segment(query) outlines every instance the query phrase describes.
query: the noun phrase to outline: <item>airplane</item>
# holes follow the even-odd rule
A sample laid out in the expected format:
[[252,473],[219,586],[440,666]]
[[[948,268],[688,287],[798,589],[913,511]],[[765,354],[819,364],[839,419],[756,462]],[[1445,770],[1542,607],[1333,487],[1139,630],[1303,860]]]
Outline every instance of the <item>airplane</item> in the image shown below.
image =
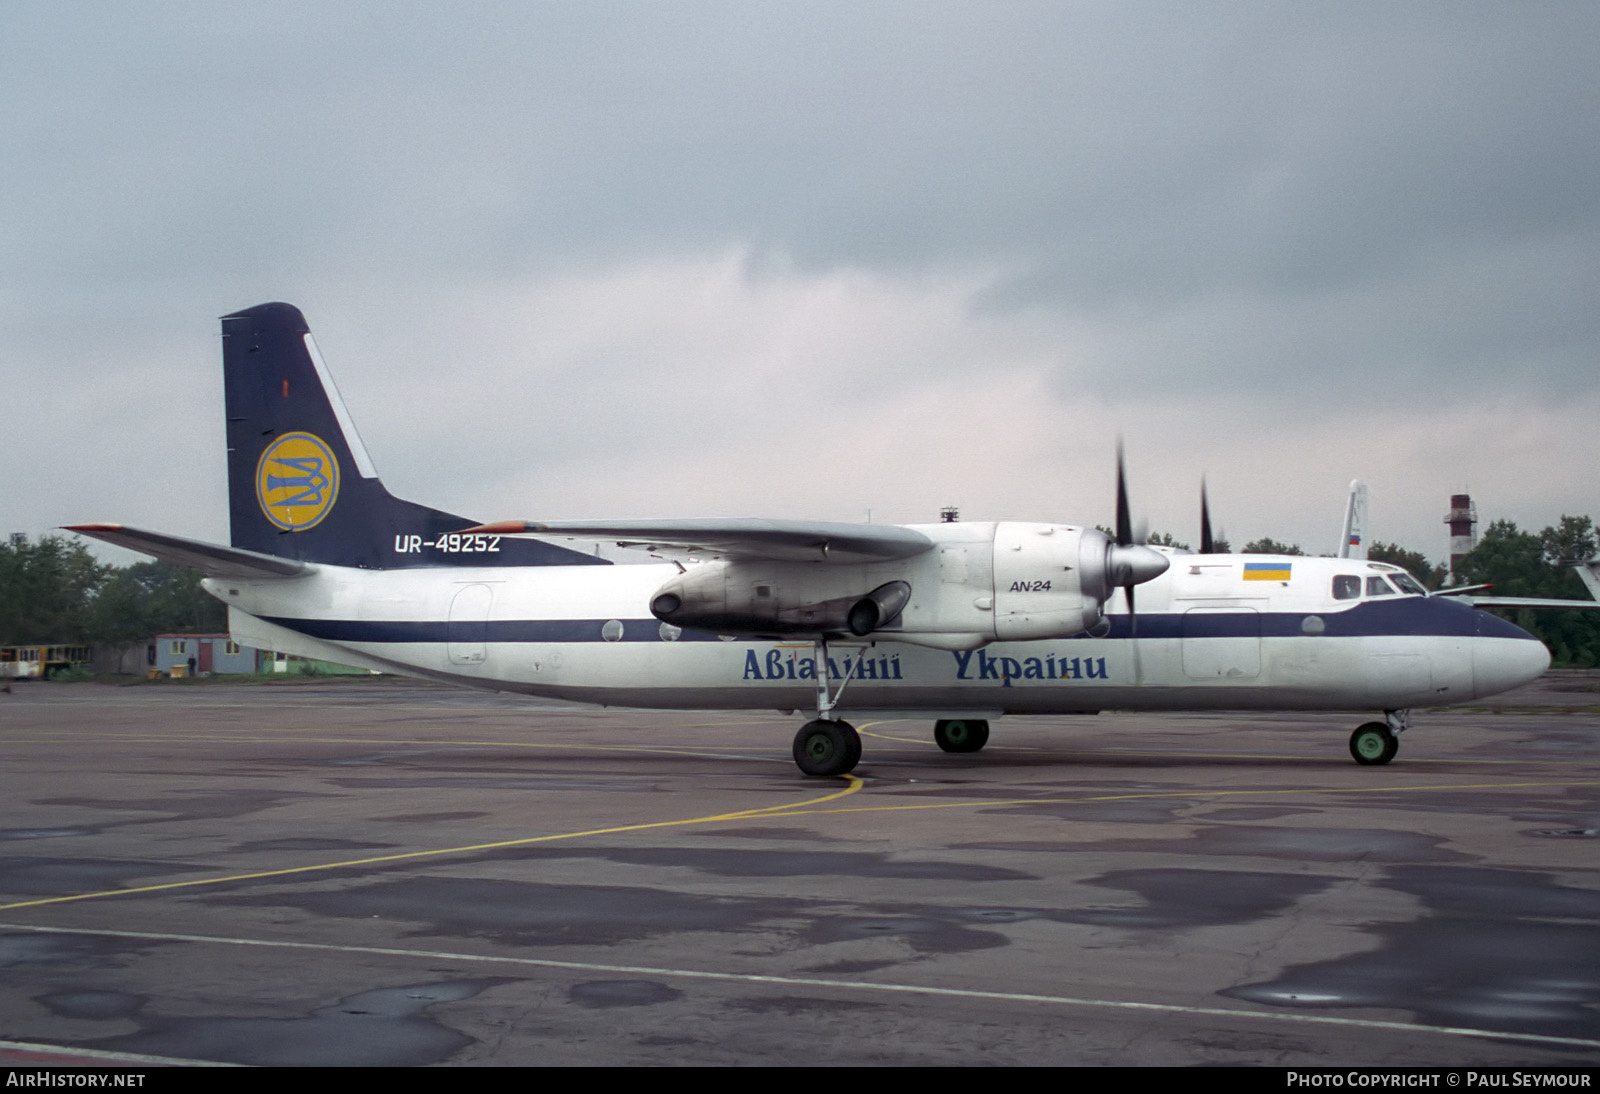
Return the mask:
[[[1200,553],[1135,544],[1119,447],[1114,534],[1081,523],[956,521],[904,526],[785,520],[474,521],[393,497],[383,486],[299,309],[271,302],[222,317],[231,544],[227,546],[114,524],[79,524],[66,529],[199,569],[206,590],[227,604],[233,639],[271,650],[462,685],[595,704],[641,708],[815,710],[794,736],[792,758],[807,776],[849,774],[861,759],[861,737],[844,716],[932,716],[934,741],[948,753],[978,752],[1000,715],[1209,710],[1382,711],[1351,734],[1350,753],[1363,766],[1390,763],[1413,708],[1461,702],[1505,691],[1539,677],[1551,658],[1534,636],[1486,612],[1430,595],[1399,567],[1359,559],[1216,554],[1203,484]],[[656,558],[630,566],[561,544],[558,539],[639,549]]]
[[[1592,599],[1507,597],[1475,594],[1493,587],[1489,584],[1457,585],[1434,590],[1428,595],[1456,598],[1475,607],[1600,609],[1600,558],[1572,563]],[[1352,480],[1349,489],[1338,553],[1341,558],[1365,559],[1369,556],[1366,538],[1368,491],[1367,485],[1359,480]]]

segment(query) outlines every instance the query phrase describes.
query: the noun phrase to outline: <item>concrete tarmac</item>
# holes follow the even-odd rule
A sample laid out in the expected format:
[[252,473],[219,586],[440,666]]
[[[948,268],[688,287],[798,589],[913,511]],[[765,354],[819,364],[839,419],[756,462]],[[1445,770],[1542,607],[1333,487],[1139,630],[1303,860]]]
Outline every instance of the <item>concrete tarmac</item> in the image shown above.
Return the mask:
[[1357,767],[1345,744],[1359,716],[1253,713],[1000,719],[982,754],[944,755],[926,721],[859,721],[866,746],[857,779],[807,780],[788,758],[799,716],[586,710],[386,679],[292,683],[22,684],[0,699],[0,1063],[98,1056],[262,1065],[946,1064],[1591,1065],[1600,1057],[1600,675],[1558,673],[1486,707],[1419,712],[1393,765]]

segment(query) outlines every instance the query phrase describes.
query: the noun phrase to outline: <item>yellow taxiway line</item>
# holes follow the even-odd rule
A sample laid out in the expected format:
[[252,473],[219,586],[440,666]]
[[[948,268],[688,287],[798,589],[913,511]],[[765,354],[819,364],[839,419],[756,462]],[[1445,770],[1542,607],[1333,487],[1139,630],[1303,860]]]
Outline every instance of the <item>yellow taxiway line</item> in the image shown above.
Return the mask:
[[335,862],[76,894],[0,904],[1,911],[119,896],[282,877],[325,871],[451,855],[468,854],[546,842],[645,830],[758,818],[771,815],[788,815],[787,810],[819,805],[856,793],[866,784],[854,775],[844,775],[847,785],[842,789],[806,802],[755,808],[705,816],[558,833],[471,845],[406,852]]

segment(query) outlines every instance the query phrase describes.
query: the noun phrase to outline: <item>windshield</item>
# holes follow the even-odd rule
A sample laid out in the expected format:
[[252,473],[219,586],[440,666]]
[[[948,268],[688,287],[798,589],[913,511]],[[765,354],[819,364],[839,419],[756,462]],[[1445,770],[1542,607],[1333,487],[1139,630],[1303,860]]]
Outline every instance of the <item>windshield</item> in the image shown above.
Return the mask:
[[1427,590],[1415,579],[1408,573],[1401,572],[1388,575],[1404,594],[1427,596]]

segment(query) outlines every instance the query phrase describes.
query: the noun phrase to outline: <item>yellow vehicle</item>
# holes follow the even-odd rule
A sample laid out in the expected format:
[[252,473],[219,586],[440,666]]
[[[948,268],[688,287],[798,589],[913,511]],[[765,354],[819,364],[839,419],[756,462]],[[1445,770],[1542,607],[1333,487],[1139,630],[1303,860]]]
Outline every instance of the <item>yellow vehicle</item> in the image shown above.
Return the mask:
[[57,671],[89,666],[91,647],[83,645],[17,645],[13,646],[0,646],[0,679],[46,678]]

